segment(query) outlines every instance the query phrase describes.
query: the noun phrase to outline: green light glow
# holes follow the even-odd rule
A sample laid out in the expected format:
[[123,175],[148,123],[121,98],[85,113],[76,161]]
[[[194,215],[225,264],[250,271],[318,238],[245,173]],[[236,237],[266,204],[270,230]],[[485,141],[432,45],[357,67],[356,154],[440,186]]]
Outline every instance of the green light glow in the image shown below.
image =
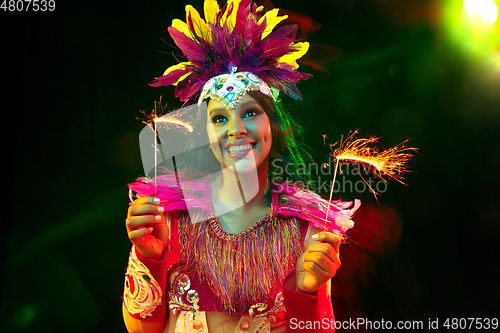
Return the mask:
[[485,19],[492,23],[496,22],[498,15],[498,8],[496,3],[492,0],[464,0],[463,7],[468,13],[472,19],[476,17],[476,16],[482,19]]
[[34,318],[39,312],[39,306],[36,304],[29,304],[31,305],[26,305],[18,309],[14,314],[14,318],[13,318],[18,327],[22,327],[27,326],[31,323]]
[[464,50],[474,55],[481,56],[488,55],[494,52],[498,52],[500,48],[500,33],[499,22],[497,22],[498,12],[498,6],[494,0],[464,0],[463,2],[459,0],[449,0],[444,3],[442,10],[443,14],[443,25],[447,33],[448,40],[453,44],[460,44]]

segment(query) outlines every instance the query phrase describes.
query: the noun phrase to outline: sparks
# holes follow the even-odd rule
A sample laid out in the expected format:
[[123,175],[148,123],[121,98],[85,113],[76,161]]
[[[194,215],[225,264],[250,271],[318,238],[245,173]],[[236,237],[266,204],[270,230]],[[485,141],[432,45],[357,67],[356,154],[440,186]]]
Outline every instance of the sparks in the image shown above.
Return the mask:
[[358,163],[370,169],[374,175],[379,177],[383,180],[387,182],[388,179],[394,179],[401,183],[406,185],[403,181],[403,176],[407,171],[407,163],[413,156],[410,152],[417,152],[416,148],[404,146],[407,140],[391,148],[385,150],[379,151],[375,145],[380,137],[357,138],[356,135],[359,132],[356,130],[348,135],[347,139],[340,143],[338,149],[332,149],[338,144],[330,145],[332,152],[332,157],[339,163]]
[[[395,179],[401,183],[406,185],[403,181],[403,175],[407,170],[407,163],[413,156],[409,151],[417,152],[417,148],[407,147],[404,145],[408,140],[405,141],[389,149],[381,151],[374,145],[380,137],[373,137],[357,139],[356,135],[359,131],[350,132],[345,141],[342,135],[340,142],[330,145],[332,151],[331,155],[336,162],[327,211],[325,217],[325,229],[335,185],[338,168],[340,163],[349,163],[347,164],[357,163],[366,167],[376,176],[387,182],[387,179]],[[371,190],[374,195],[376,200],[378,194],[363,177],[358,169],[358,173],[365,183]],[[338,149],[332,149],[338,145]],[[323,135],[324,139],[327,136]]]
[[[154,134],[154,139],[152,143],[155,152],[154,157],[154,184],[155,192],[156,194],[158,171],[158,155],[162,156],[162,149],[160,149],[159,145],[168,144],[163,141],[159,132],[163,129],[169,129],[169,124],[178,125],[174,127],[184,128],[186,130],[192,133],[193,131],[193,127],[190,123],[193,117],[192,111],[188,108],[183,108],[179,110],[171,111],[166,111],[166,102],[164,106],[161,101],[161,95],[160,97],[160,101],[154,103],[154,108],[149,114],[143,111],[140,111],[147,119],[141,119],[144,124],[150,128]],[[173,162],[175,166],[175,158],[172,156]]]
[[326,146],[326,139],[328,138],[326,134],[321,134],[321,135],[323,138],[324,143]]
[[189,132],[193,132],[193,127],[189,124],[173,117],[167,117],[168,115],[154,119],[155,125],[157,122],[166,123],[170,123],[180,125],[185,127]]
[[[168,124],[173,124],[182,126],[188,130],[189,132],[193,132],[193,127],[189,123],[182,120],[172,115],[174,112],[166,111],[166,104],[162,106],[161,100],[161,96],[160,101],[155,103],[155,108],[148,114],[143,111],[139,111],[146,116],[146,119],[142,121],[146,125],[150,126],[154,123],[156,129],[157,123]],[[175,112],[177,114],[179,112]]]

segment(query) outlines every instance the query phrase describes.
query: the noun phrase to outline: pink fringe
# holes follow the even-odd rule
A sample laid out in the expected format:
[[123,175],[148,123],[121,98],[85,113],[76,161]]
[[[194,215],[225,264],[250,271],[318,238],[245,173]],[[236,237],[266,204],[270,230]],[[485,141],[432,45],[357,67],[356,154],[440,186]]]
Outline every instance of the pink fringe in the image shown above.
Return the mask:
[[[314,227],[335,233],[345,239],[345,232],[353,227],[354,223],[351,218],[361,204],[361,200],[357,199],[353,202],[347,202],[339,200],[331,202],[328,217],[326,219],[326,213],[328,209],[328,200],[323,199],[317,193],[301,188],[292,182],[285,182],[273,184],[272,215],[294,216],[307,221]],[[159,205],[164,207],[166,211],[179,210],[188,210],[188,203],[191,210],[195,208],[205,215],[211,213],[209,198],[210,194],[210,182],[211,176],[196,181],[182,181],[182,185],[176,180],[174,172],[156,177],[156,191],[154,179],[140,178],[128,185],[130,190],[136,193],[136,197],[156,197],[161,200]]]

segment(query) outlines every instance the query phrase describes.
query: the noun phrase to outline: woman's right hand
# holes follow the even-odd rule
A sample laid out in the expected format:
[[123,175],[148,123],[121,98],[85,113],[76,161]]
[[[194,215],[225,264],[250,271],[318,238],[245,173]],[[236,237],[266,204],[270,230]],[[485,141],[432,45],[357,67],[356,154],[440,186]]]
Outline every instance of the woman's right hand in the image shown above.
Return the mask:
[[158,198],[148,197],[143,197],[135,200],[129,208],[126,223],[127,232],[129,238],[136,248],[143,256],[155,260],[159,260],[164,250],[168,243],[169,233],[169,227],[167,225],[163,207],[158,206],[159,202]]

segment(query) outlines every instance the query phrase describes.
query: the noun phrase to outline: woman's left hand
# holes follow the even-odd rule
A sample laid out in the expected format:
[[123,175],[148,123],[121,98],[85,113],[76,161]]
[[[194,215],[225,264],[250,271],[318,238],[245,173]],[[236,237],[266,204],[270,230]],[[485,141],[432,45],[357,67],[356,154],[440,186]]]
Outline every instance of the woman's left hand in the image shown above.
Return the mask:
[[335,275],[337,270],[341,264],[339,256],[340,238],[334,234],[329,232],[321,232],[313,236],[316,243],[311,244],[303,255],[298,261],[296,269],[296,286],[299,291],[309,293],[313,293],[317,291],[328,281]]

